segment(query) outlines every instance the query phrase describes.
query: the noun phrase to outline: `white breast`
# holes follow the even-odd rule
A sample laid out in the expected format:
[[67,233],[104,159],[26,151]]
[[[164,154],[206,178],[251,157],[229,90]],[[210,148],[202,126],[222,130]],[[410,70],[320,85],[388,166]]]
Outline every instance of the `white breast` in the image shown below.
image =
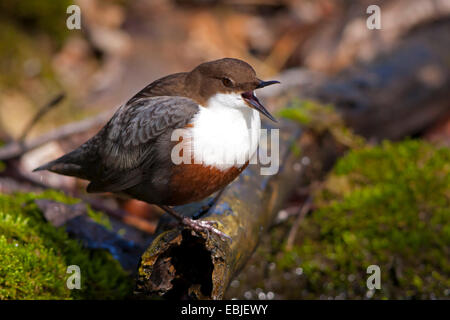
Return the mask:
[[207,166],[212,166],[225,171],[233,166],[242,167],[250,158],[254,156],[258,146],[260,133],[260,119],[259,112],[247,106],[240,94],[217,94],[208,101],[207,107],[200,106],[200,110],[194,117],[192,121],[193,126],[190,130],[191,142],[191,150],[195,163],[201,163]]

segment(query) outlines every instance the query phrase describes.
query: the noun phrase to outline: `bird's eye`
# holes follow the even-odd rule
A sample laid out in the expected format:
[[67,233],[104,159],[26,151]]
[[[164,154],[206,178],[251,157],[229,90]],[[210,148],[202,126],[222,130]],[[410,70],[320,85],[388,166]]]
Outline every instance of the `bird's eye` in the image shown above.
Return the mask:
[[225,77],[223,78],[222,79],[222,83],[227,87],[233,87],[234,85],[234,81],[229,78]]

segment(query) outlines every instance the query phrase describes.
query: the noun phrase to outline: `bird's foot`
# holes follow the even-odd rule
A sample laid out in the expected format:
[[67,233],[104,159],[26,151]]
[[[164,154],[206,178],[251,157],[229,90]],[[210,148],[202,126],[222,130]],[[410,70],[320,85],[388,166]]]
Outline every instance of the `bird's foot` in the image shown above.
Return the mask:
[[186,217],[185,216],[181,222],[181,223],[197,232],[201,232],[202,231],[206,232],[209,236],[210,233],[213,233],[217,235],[223,240],[227,240],[232,241],[231,237],[216,228],[217,224],[216,222],[210,221],[194,220],[190,218]]

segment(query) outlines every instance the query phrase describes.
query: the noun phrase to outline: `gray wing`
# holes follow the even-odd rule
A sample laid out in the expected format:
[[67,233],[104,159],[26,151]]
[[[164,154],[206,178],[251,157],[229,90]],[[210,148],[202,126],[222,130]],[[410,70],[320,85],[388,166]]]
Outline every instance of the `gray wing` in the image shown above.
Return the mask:
[[98,167],[97,178],[90,183],[87,189],[88,192],[117,192],[125,190],[138,184],[142,181],[145,172],[154,164],[156,156],[154,142],[160,135],[169,130],[185,127],[190,121],[199,108],[193,100],[177,96],[162,96],[138,99],[121,107],[99,134],[100,138],[97,148],[101,161]]

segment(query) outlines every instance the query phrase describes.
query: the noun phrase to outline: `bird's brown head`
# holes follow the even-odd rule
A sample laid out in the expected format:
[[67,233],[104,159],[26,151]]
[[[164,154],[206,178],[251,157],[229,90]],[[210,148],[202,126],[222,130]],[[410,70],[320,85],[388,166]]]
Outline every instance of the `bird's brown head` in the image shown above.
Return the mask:
[[212,97],[218,94],[232,94],[237,97],[246,102],[247,106],[257,110],[272,120],[276,121],[273,117],[259,101],[254,94],[254,90],[273,84],[280,82],[276,81],[263,81],[257,78],[255,70],[247,63],[241,60],[232,58],[225,58],[223,59],[202,63],[189,73],[186,78],[186,86],[198,101],[205,103]]

